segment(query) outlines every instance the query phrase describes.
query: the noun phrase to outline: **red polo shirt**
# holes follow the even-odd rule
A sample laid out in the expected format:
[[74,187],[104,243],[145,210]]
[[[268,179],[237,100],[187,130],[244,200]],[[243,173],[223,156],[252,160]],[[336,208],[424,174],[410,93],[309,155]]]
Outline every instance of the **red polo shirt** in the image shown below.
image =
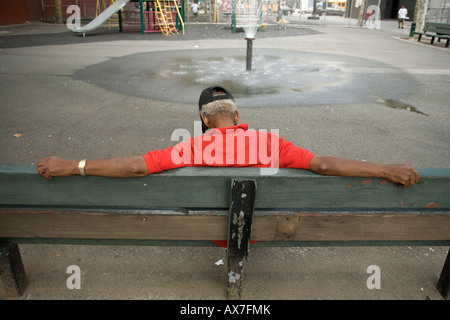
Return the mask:
[[271,132],[248,130],[248,125],[244,123],[233,127],[212,129],[203,134],[179,143],[175,146],[160,150],[151,151],[143,156],[145,160],[150,174],[186,166],[196,166],[261,167],[295,168],[300,169],[307,169],[314,154],[305,149],[301,148]]

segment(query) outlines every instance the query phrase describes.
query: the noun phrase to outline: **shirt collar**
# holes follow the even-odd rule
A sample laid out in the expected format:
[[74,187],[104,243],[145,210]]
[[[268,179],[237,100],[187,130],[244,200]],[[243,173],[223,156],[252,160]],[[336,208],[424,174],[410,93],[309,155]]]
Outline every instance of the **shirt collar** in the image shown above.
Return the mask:
[[238,129],[243,129],[241,130],[247,131],[248,129],[248,124],[244,123],[242,123],[235,126],[229,127],[219,128],[215,128],[207,131],[206,133],[213,134],[217,131],[216,130],[222,133],[222,134],[226,134],[227,132],[227,130],[232,130],[234,131]]

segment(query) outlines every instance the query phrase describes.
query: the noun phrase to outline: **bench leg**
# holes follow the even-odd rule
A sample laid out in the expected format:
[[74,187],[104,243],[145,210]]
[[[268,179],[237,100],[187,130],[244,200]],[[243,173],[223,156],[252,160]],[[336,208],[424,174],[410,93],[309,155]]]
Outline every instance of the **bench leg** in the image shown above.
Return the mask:
[[0,244],[0,278],[3,284],[6,294],[6,299],[12,299],[19,298],[24,292],[27,286],[27,281],[24,268],[21,257],[19,249],[17,244]]
[[437,289],[445,299],[450,299],[450,249],[449,252],[446,258],[439,280],[437,284]]
[[251,233],[252,227],[254,206],[256,195],[256,181],[252,180],[243,180],[235,179],[232,181],[231,194],[231,201],[229,215],[229,222],[227,256],[228,288],[227,286],[227,298],[231,300],[237,300],[241,298],[243,278],[243,263],[244,258],[248,259],[248,255],[250,247]]

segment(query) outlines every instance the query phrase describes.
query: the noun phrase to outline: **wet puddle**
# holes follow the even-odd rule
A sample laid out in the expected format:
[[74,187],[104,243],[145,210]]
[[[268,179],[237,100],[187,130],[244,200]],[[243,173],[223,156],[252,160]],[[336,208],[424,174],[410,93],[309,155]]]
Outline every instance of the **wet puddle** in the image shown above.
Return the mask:
[[[373,60],[339,55],[301,52],[278,49],[254,49],[253,66],[251,71],[246,71],[246,57],[243,49],[223,48],[219,50],[208,49],[180,50],[140,53],[113,59],[76,71],[76,78],[115,92],[163,101],[168,101],[198,105],[198,93],[206,87],[217,85],[227,88],[239,102],[239,107],[260,107],[305,106],[331,104],[346,104],[363,103],[374,97],[373,88],[378,87],[378,97],[383,96],[383,91],[388,93],[399,83],[403,84],[396,90],[396,97],[408,96],[416,85],[412,77],[408,74],[395,71],[384,72],[392,69]],[[389,100],[381,102],[393,108],[400,108],[414,112],[421,113],[416,108]],[[367,65],[371,65],[371,72],[367,72]]]
[[420,111],[415,107],[411,105],[397,100],[389,99],[379,99],[378,101],[385,104],[387,106],[394,109],[400,109],[407,110],[407,111],[419,114],[426,116],[428,116],[429,115]]

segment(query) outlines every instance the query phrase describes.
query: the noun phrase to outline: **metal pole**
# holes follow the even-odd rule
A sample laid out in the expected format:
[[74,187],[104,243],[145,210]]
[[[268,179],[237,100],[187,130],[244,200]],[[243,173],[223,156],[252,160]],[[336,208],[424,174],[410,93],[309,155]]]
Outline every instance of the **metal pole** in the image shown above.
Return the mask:
[[442,296],[446,299],[450,298],[450,252],[449,252],[446,259],[436,288],[440,292]]
[[252,68],[252,43],[254,39],[255,38],[245,38],[247,41],[247,51],[246,66],[246,70],[250,71]]
[[228,279],[227,296],[229,300],[237,300],[241,298],[243,278],[243,266],[244,258],[248,259],[249,252],[255,200],[256,200],[256,180],[248,180],[232,179],[229,217],[228,241],[227,246],[227,263]]
[[351,27],[352,12],[353,2],[354,1],[350,0],[347,2],[347,6],[349,6],[349,20],[348,18],[349,25],[347,26]]
[[0,244],[0,276],[6,295],[6,299],[12,299],[19,298],[24,292],[28,284],[26,276],[25,271],[19,249],[17,244]]

